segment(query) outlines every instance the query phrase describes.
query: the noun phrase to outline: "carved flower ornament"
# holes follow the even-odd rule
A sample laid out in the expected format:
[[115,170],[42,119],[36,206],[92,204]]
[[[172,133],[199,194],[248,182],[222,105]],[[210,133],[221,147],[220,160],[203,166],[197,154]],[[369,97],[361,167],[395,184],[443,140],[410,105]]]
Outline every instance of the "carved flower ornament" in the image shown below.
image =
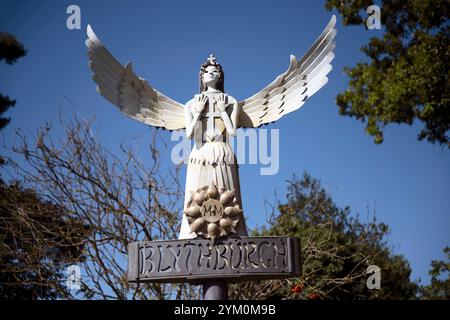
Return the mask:
[[191,197],[184,212],[187,217],[191,231],[201,236],[214,240],[219,237],[227,236],[231,233],[236,233],[235,227],[239,221],[238,217],[242,212],[236,199],[234,191],[216,187],[212,183],[209,187],[205,186],[194,191],[191,191]]

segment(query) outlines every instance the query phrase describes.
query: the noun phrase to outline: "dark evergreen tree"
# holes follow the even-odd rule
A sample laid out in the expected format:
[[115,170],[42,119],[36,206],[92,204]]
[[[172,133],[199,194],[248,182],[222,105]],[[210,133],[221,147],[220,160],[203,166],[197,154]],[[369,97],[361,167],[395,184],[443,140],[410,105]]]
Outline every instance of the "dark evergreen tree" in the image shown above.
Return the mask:
[[[0,32],[0,61],[4,59],[7,64],[12,64],[16,62],[17,59],[26,55],[26,51],[21,43],[13,36],[9,34],[4,32]],[[0,93],[0,129],[4,128],[10,121],[10,118],[1,117],[9,108],[15,105],[16,101],[11,99],[7,96]]]

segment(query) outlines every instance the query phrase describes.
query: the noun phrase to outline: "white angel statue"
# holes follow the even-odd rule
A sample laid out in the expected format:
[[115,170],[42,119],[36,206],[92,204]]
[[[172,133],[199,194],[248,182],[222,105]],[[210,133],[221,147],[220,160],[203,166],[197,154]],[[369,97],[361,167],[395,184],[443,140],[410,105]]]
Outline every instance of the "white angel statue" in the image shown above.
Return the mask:
[[230,136],[235,136],[237,128],[255,128],[275,121],[287,114],[300,108],[306,100],[328,82],[327,74],[332,70],[331,62],[334,57],[335,17],[334,14],[327,26],[304,56],[299,61],[291,54],[289,69],[276,78],[273,82],[251,97],[240,102],[224,92],[224,75],[221,65],[217,63],[215,56],[211,55],[201,67],[199,75],[200,92],[184,105],[169,98],[154,88],[145,80],[137,76],[132,69],[131,62],[123,66],[112,56],[88,25],[86,42],[90,59],[89,66],[93,72],[93,78],[97,85],[97,91],[110,102],[119,107],[121,112],[130,117],[146,124],[171,130],[185,129],[187,137],[194,140],[194,146],[188,160],[183,215],[179,239],[202,237],[213,239],[226,236],[243,236],[247,235],[243,212],[237,161],[229,142]]

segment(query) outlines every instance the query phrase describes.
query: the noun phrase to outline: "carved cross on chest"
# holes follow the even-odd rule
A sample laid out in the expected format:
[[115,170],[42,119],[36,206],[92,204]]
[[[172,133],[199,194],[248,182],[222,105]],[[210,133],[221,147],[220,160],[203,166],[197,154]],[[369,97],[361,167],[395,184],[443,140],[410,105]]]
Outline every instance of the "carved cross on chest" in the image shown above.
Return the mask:
[[202,139],[203,142],[215,141],[221,136],[224,129],[221,113],[217,108],[217,104],[212,95],[208,95],[208,101],[204,111],[200,117],[202,124],[206,129],[204,132]]

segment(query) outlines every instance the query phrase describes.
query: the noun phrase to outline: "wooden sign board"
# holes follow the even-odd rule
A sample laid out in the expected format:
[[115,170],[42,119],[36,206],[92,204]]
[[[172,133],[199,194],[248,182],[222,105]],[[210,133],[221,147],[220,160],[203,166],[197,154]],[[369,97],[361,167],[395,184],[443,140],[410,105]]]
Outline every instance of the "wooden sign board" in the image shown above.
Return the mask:
[[219,279],[231,282],[268,279],[276,279],[300,276],[300,247],[298,238],[288,237],[240,237],[238,238],[217,239],[214,243],[208,239],[192,239],[161,241],[152,241],[132,243],[128,245],[128,282],[199,282],[206,279]]

